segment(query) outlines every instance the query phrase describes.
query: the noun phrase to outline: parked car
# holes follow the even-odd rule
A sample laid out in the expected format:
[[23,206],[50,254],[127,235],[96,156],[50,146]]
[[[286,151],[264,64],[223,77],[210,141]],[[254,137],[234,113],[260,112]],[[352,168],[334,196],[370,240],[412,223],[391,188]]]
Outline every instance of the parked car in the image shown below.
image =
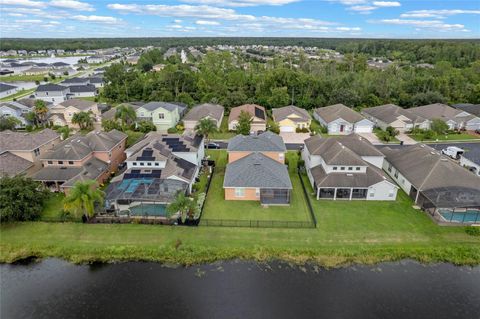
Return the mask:
[[207,144],[206,143],[205,148],[210,149],[220,149],[220,145],[216,143],[212,142],[211,142]]
[[453,146],[449,146],[449,147],[442,149],[441,153],[450,157],[453,159],[459,159],[460,157],[464,152],[464,150],[460,148]]

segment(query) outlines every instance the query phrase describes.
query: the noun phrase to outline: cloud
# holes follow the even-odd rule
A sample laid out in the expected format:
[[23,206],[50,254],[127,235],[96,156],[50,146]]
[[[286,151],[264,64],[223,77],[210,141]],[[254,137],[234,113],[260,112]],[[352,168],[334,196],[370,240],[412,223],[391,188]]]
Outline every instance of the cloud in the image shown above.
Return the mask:
[[182,23],[183,21],[184,20],[176,19],[173,21],[176,23]]
[[378,8],[374,6],[362,5],[358,5],[356,6],[352,6],[347,9],[349,10],[358,12],[362,14],[370,14],[372,11],[377,9]]
[[446,9],[442,10],[416,10],[407,12],[400,15],[400,17],[405,18],[433,18],[442,19],[449,16],[463,14],[480,14],[480,10],[465,10],[455,9],[447,10],[449,9]]
[[109,24],[117,24],[122,22],[122,19],[117,18],[109,16],[102,16],[92,15],[88,16],[84,15],[76,15],[71,17],[73,19],[79,21]]
[[12,5],[19,6],[34,7],[38,7],[38,8],[46,6],[44,2],[27,0],[0,0],[0,5]]
[[38,24],[43,23],[43,20],[35,19],[26,19],[22,20],[15,20],[16,23],[31,24]]
[[333,2],[340,3],[344,5],[355,5],[364,4],[368,1],[364,0],[328,0],[329,2]]
[[396,1],[374,1],[373,4],[374,6],[379,7],[400,7],[401,5],[401,3]]
[[192,4],[209,5],[214,5],[222,7],[242,7],[263,6],[261,5],[270,6],[280,6],[300,1],[301,0],[180,0],[183,2]]
[[216,25],[220,25],[220,23],[216,21],[199,20],[198,19],[195,23],[198,25],[208,25],[212,26]]
[[80,11],[95,11],[95,10],[91,4],[74,0],[53,0],[48,3],[49,6],[65,9],[68,9]]
[[468,31],[463,24],[447,24],[440,20],[418,20],[396,19],[383,19],[378,21],[373,21],[373,22],[386,24],[397,25],[405,25],[412,26],[418,28],[422,28],[433,29],[439,31],[461,31],[468,32]]
[[19,13],[9,13],[6,15],[13,17],[23,17],[27,15],[20,13]]

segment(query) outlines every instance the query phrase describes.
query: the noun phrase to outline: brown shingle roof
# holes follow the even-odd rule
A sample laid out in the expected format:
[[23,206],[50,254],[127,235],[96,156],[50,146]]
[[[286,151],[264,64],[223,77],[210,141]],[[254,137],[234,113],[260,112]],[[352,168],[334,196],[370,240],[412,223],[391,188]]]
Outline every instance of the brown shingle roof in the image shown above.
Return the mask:
[[33,166],[33,163],[23,158],[9,152],[5,152],[0,155],[0,178],[2,175],[13,176],[19,174],[26,171],[29,168]]
[[224,107],[220,105],[214,104],[205,103],[205,104],[198,105],[194,107],[185,115],[184,120],[198,121],[204,118],[209,117],[214,119],[218,122],[222,121],[222,117],[224,112]]
[[59,137],[58,133],[50,129],[46,129],[35,133],[13,132],[8,130],[0,132],[0,153],[10,150],[11,151],[31,151]]
[[310,114],[306,110],[293,105],[289,105],[291,106],[280,107],[282,108],[276,108],[272,110],[272,113],[275,121],[279,122],[287,118],[292,114],[295,114],[301,118],[302,120],[307,121],[311,119]]
[[229,115],[228,121],[229,123],[233,121],[238,119],[242,111],[249,113],[252,117],[255,117],[259,119],[254,122],[257,123],[265,123],[266,121],[265,108],[262,106],[254,104],[245,104],[240,106],[232,108]]
[[350,123],[355,123],[365,119],[364,117],[350,108],[342,104],[337,104],[315,109],[315,113],[328,123],[341,118],[346,121]]

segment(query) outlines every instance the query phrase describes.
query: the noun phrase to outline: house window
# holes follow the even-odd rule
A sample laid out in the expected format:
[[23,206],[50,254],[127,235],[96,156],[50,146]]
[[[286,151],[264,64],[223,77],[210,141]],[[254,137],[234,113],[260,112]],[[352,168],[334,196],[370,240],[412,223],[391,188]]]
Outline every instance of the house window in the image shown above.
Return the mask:
[[245,195],[245,189],[243,188],[235,188],[235,197],[244,197]]
[[141,161],[140,166],[144,166],[144,163],[142,162]]
[[360,167],[356,167],[356,170],[359,171],[360,171],[361,168]]
[[34,154],[35,156],[39,156],[40,154],[40,149],[36,148],[38,149],[34,149]]
[[260,188],[256,188],[256,190],[255,194],[258,199],[260,196]]
[[141,112],[140,116],[143,117],[144,117],[144,112]]
[[133,166],[137,166],[137,163],[135,162],[133,162]]
[[155,166],[159,166],[159,163],[157,162],[155,162]]
[[112,154],[111,153],[110,151],[109,153],[109,158],[110,158]]
[[398,174],[398,169],[396,172],[395,170],[394,177],[397,178],[398,178],[399,172]]
[[47,163],[51,165],[52,163],[53,165],[53,161],[47,161]]
[[159,119],[164,119],[165,118],[164,113],[159,113]]
[[279,155],[279,159],[283,161],[284,159],[284,153],[280,153]]
[[68,116],[71,117],[72,115],[72,113],[68,113]]
[[58,161],[59,166],[60,165],[63,165],[63,161]]
[[391,189],[388,196],[391,197],[393,197],[394,193],[393,189],[392,191]]
[[70,165],[74,165],[74,162],[72,161],[68,161],[69,166]]
[[149,162],[148,161],[147,166],[152,166],[152,164],[153,163]]
[[403,184],[405,183],[405,179],[403,177],[401,180],[402,185]]
[[333,168],[334,172],[335,171],[338,169],[335,165]]
[[340,167],[340,170],[344,171],[345,169],[345,167]]
[[392,164],[389,164],[388,167],[388,171],[391,172],[392,170]]
[[348,170],[351,171],[353,170],[353,167],[348,167]]
[[370,197],[374,197],[375,193],[375,192],[373,189],[369,194]]

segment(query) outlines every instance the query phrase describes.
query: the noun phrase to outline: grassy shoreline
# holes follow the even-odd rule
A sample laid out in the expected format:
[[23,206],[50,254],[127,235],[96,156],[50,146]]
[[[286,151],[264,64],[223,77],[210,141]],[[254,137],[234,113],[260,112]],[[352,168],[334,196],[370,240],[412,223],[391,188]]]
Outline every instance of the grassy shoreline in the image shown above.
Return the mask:
[[224,260],[239,259],[259,261],[279,260],[301,264],[309,262],[326,267],[339,267],[352,264],[373,264],[381,262],[411,259],[425,263],[446,262],[458,265],[480,265],[480,241],[479,237],[449,235],[444,238],[443,233],[428,239],[407,242],[399,241],[394,235],[390,241],[378,242],[371,238],[358,238],[358,240],[312,240],[310,236],[318,230],[262,229],[229,228],[217,227],[183,227],[140,225],[88,225],[77,223],[61,223],[22,222],[1,225],[0,263],[10,263],[30,257],[43,258],[55,257],[75,263],[145,261],[186,265],[201,264]]

